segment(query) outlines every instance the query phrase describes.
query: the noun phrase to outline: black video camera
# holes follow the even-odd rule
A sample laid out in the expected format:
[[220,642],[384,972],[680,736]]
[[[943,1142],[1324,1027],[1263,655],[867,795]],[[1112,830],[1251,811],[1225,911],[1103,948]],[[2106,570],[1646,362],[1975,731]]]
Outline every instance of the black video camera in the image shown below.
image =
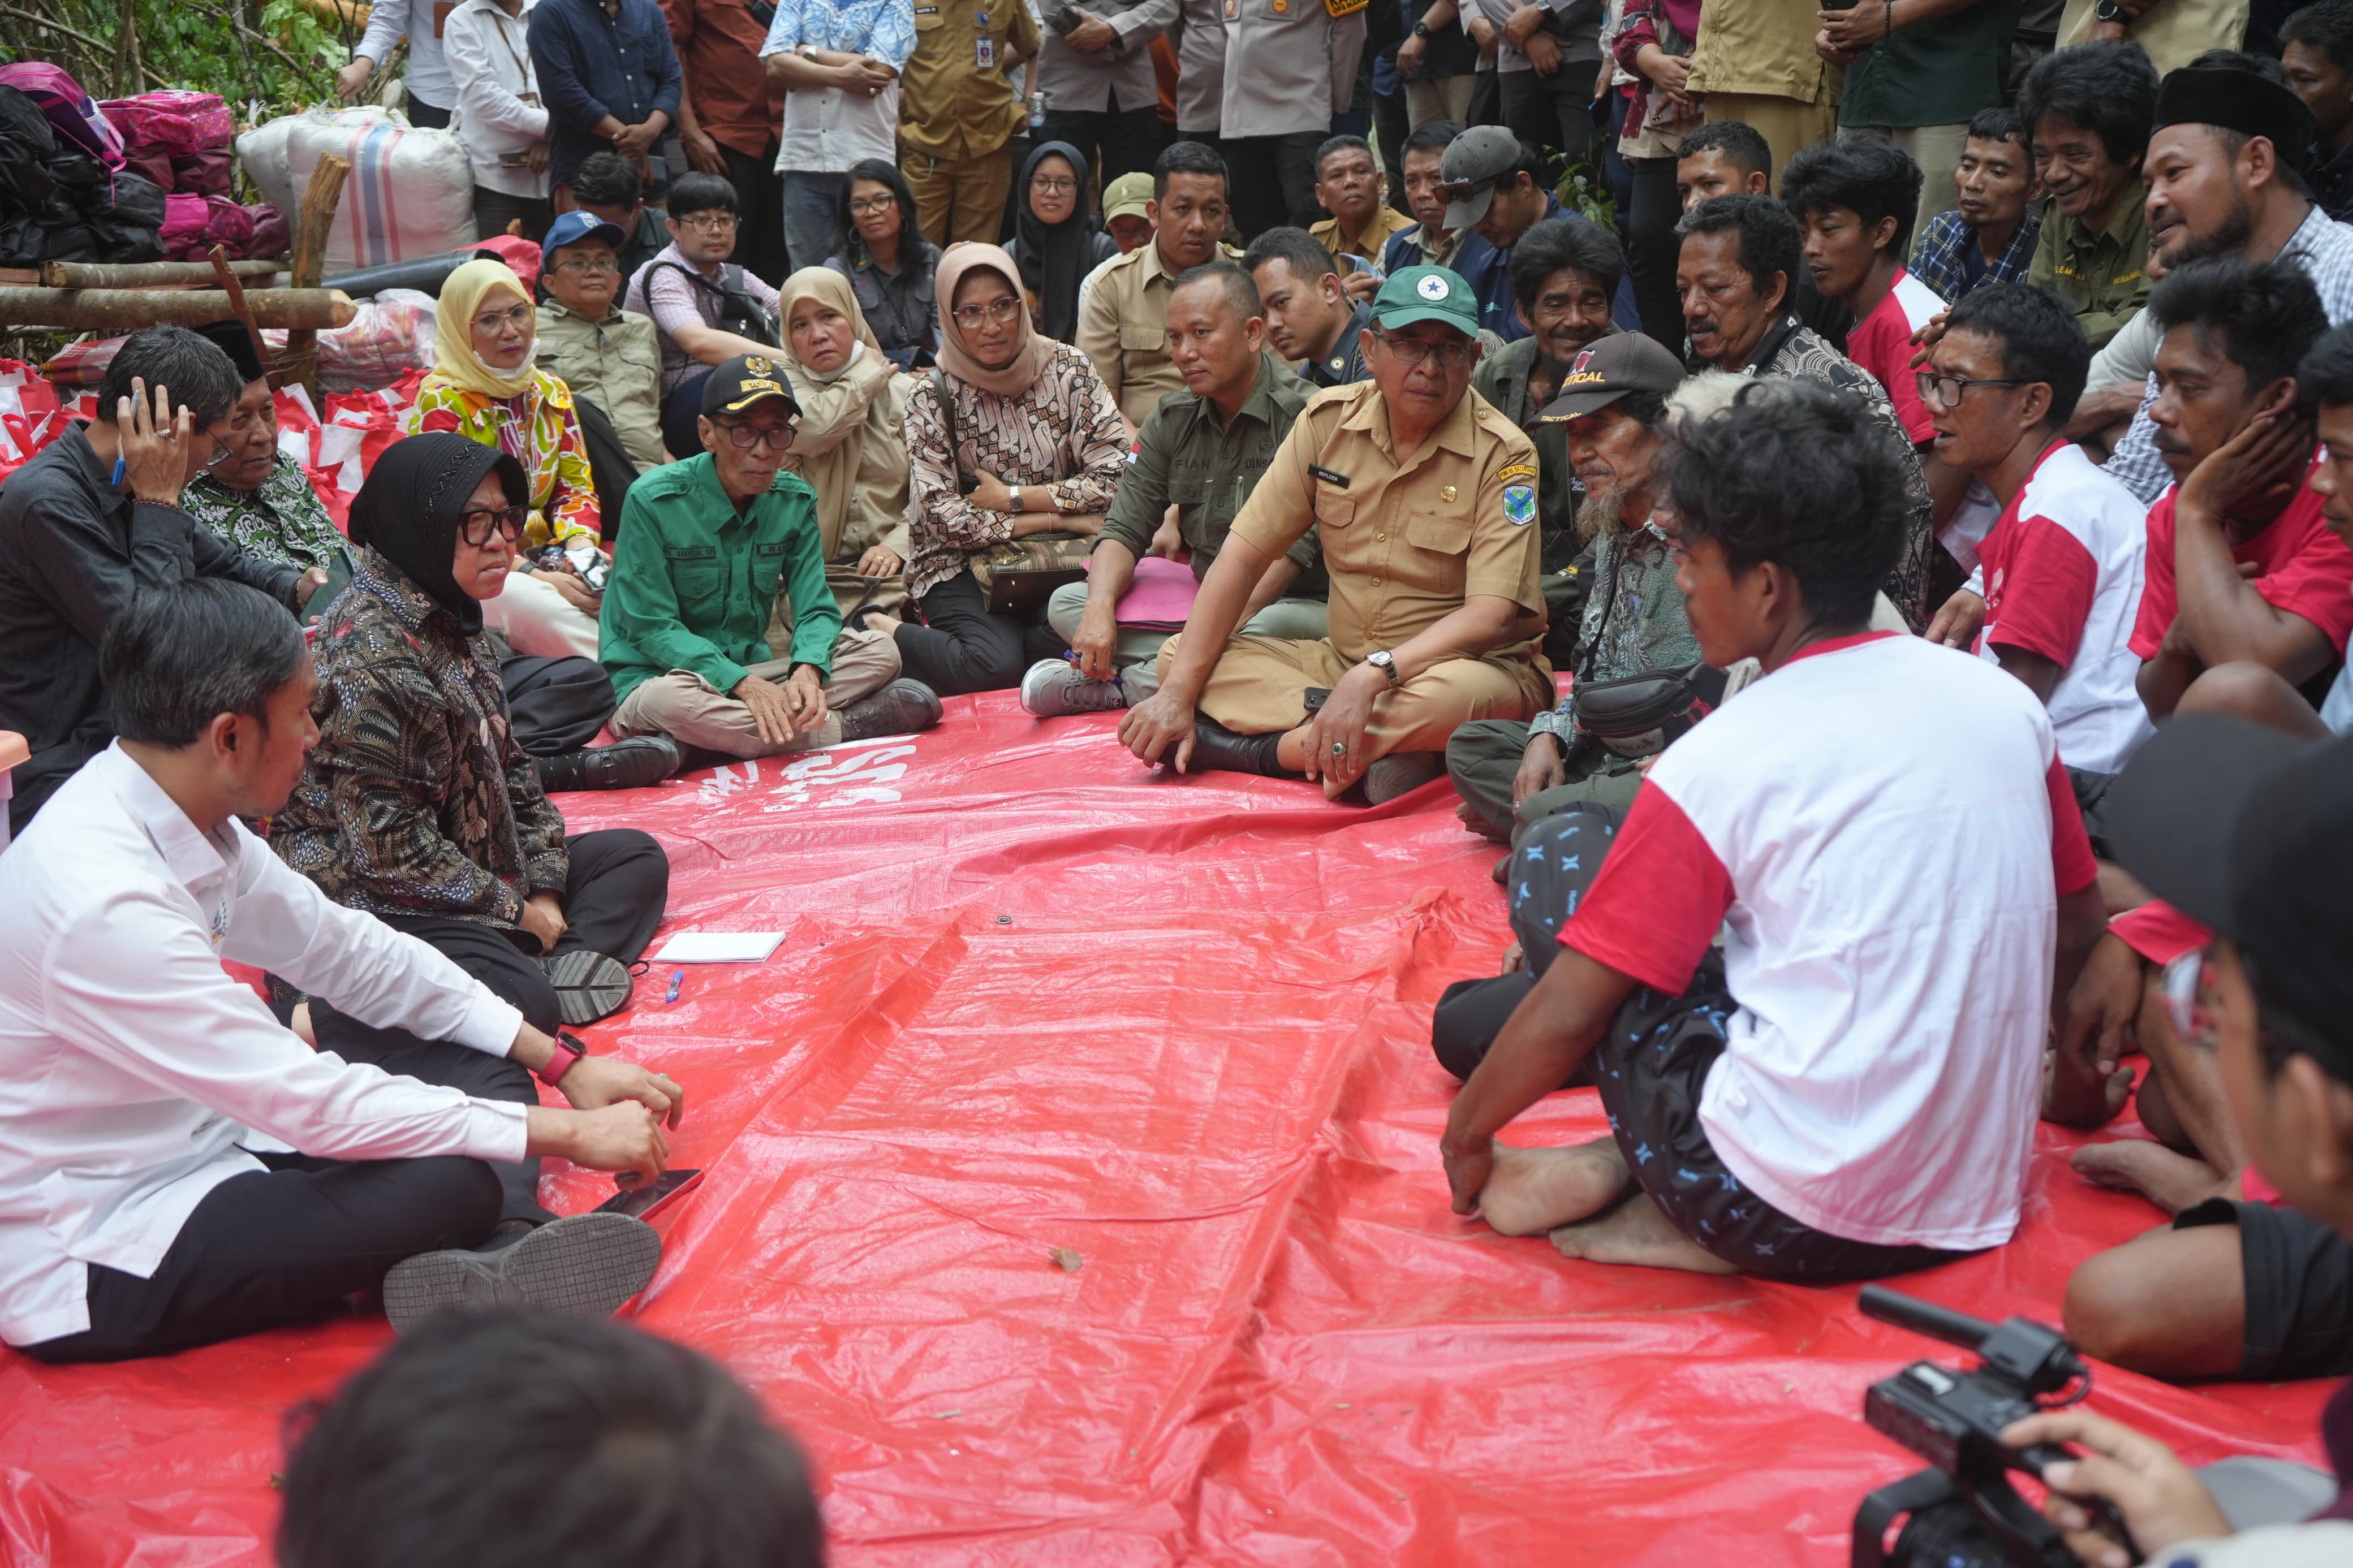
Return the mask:
[[[2080,1568],[2081,1560],[2065,1545],[2060,1532],[2008,1482],[2008,1470],[2039,1477],[2045,1465],[2075,1457],[2055,1445],[2013,1449],[2000,1438],[2004,1428],[2037,1411],[2077,1403],[2091,1390],[2091,1371],[2062,1333],[2015,1316],[1998,1325],[1876,1287],[1864,1286],[1858,1304],[1866,1315],[1976,1351],[1981,1364],[1968,1373],[1921,1361],[1867,1390],[1863,1412],[1868,1425],[1928,1460],[1933,1467],[1867,1495],[1854,1517],[1852,1568]],[[2130,1547],[2130,1537],[2107,1504],[2087,1504],[2116,1539]],[[1890,1552],[1885,1546],[1887,1530],[1897,1517],[1909,1515]]]

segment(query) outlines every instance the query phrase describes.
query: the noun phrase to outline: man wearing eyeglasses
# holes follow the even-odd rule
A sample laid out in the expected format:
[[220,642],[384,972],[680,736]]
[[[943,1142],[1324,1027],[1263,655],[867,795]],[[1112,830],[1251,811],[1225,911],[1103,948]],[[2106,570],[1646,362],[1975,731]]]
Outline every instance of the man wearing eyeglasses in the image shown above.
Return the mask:
[[[569,385],[575,404],[592,403],[608,420],[631,462],[641,470],[659,466],[664,460],[660,427],[660,349],[656,327],[649,317],[621,309],[616,298],[621,284],[617,255],[627,237],[622,228],[577,209],[556,218],[547,233],[534,353],[537,363]],[[609,493],[600,474],[597,487],[600,497]]]
[[733,186],[723,178],[697,172],[680,177],[671,187],[667,225],[672,241],[631,278],[625,301],[627,309],[650,317],[660,334],[664,438],[673,454],[691,455],[700,448],[694,434],[700,395],[698,384],[708,370],[735,356],[773,353],[779,294],[756,275],[727,260],[736,243],[740,207]]
[[[1458,725],[1474,718],[1526,718],[1553,705],[1552,671],[1536,650],[1546,615],[1539,583],[1535,452],[1528,437],[1470,390],[1479,350],[1477,301],[1461,277],[1440,268],[1409,268],[1387,280],[1376,298],[1364,355],[1372,380],[1323,392],[1303,411],[1241,510],[1202,584],[1183,632],[1161,651],[1159,691],[1129,711],[1120,737],[1142,761],[1320,780],[1328,797],[1362,782],[1376,805],[1440,775],[1445,745]],[[1314,641],[1232,637],[1254,589],[1273,560],[1315,529],[1329,575],[1328,637]]]
[[[633,486],[625,509],[603,612],[601,656],[621,700],[609,727],[616,737],[666,733],[684,746],[731,758],[760,757],[931,728],[942,715],[937,695],[918,681],[901,679],[898,647],[889,635],[846,626],[827,580],[814,493],[799,476],[780,471],[801,413],[780,363],[765,355],[746,355],[720,365],[702,384],[698,427],[704,453],[651,472]],[[778,622],[790,640],[781,657],[770,634]]]
[[198,525],[181,504],[182,489],[209,464],[231,457],[231,422],[243,384],[233,363],[214,343],[181,327],[154,327],[132,335],[110,364],[100,385],[95,421],[77,425],[0,485],[0,728],[25,735],[32,758],[13,772],[12,833],[19,833],[58,784],[112,740],[113,730],[99,676],[98,646],[107,626],[140,590],[196,576],[221,576],[253,586],[299,613],[325,575],[251,555]]

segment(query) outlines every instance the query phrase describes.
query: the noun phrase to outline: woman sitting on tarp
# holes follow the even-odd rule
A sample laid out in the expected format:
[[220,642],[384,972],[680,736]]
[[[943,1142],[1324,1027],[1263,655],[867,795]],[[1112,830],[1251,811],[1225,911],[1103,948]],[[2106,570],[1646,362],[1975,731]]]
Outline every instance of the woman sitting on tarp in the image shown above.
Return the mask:
[[521,279],[502,262],[479,258],[458,268],[444,283],[436,310],[435,368],[425,378],[407,426],[412,432],[453,432],[514,458],[526,478],[530,515],[502,593],[483,607],[483,619],[518,652],[596,658],[598,651],[597,618],[609,557],[599,552],[600,513],[585,438],[566,384],[535,366],[536,310]]
[[1027,281],[1033,322],[1045,336],[1067,343],[1074,339],[1081,284],[1097,265],[1121,254],[1117,242],[1104,231],[1093,210],[1086,156],[1070,142],[1048,142],[1027,158],[1019,177],[1017,232],[1010,252]]
[[902,421],[913,384],[883,353],[848,282],[834,269],[809,267],[789,276],[780,292],[779,311],[786,343],[778,354],[800,408],[799,424],[785,466],[807,480],[817,494],[818,524],[828,582],[846,616],[860,605],[891,609],[904,602],[903,567],[911,547],[907,520],[909,464]]
[[888,160],[868,159],[852,166],[843,196],[839,223],[846,247],[823,264],[848,281],[883,353],[902,370],[930,366],[937,345],[936,303],[933,291],[939,252],[918,226],[917,206],[902,174]]
[[[870,610],[860,618],[871,629],[892,632],[907,674],[943,696],[1012,688],[1032,662],[1056,656],[1064,646],[1044,619],[1046,594],[1077,574],[1055,569],[1079,565],[1118,489],[1128,445],[1126,426],[1093,364],[1082,352],[1036,333],[1023,296],[1020,269],[998,247],[964,242],[944,253],[935,286],[943,314],[938,369],[918,381],[907,403],[904,429],[910,458],[910,554],[904,584],[925,625]],[[974,574],[976,563],[991,574],[987,586]]]

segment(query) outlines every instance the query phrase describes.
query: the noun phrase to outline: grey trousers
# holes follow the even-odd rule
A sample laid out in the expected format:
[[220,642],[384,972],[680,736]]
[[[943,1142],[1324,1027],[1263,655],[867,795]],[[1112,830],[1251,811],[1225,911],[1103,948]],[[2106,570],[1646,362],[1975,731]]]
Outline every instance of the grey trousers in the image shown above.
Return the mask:
[[[1181,624],[1121,625],[1115,640],[1114,658],[1123,689],[1133,706],[1158,690],[1157,658],[1163,644],[1184,628]],[[1323,600],[1280,598],[1240,626],[1237,634],[1304,642],[1323,639],[1327,634],[1327,603]],[[1074,638],[1087,602],[1086,583],[1068,584],[1055,591],[1048,604],[1047,618],[1053,630],[1066,641]]]
[[1630,805],[1642,778],[1633,763],[1588,740],[1567,763],[1564,784],[1532,795],[1515,808],[1513,800],[1514,784],[1531,736],[1530,724],[1520,721],[1483,720],[1465,723],[1456,730],[1446,752],[1449,774],[1462,799],[1484,818],[1496,837],[1508,836],[1514,844],[1530,825],[1584,802],[1597,803],[1623,813]]

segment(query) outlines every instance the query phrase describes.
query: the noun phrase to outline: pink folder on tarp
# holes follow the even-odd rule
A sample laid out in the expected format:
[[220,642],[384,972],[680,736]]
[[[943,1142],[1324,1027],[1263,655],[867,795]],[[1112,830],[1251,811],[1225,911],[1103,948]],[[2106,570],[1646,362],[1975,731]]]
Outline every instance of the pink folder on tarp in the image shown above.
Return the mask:
[[1116,605],[1116,617],[1119,625],[1181,626],[1188,615],[1198,588],[1188,564],[1148,555],[1135,563],[1134,580]]

